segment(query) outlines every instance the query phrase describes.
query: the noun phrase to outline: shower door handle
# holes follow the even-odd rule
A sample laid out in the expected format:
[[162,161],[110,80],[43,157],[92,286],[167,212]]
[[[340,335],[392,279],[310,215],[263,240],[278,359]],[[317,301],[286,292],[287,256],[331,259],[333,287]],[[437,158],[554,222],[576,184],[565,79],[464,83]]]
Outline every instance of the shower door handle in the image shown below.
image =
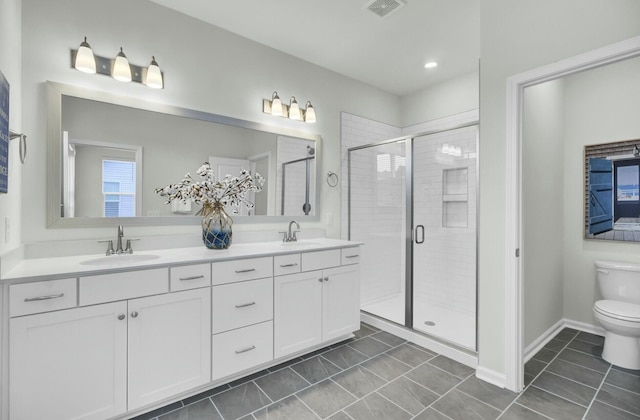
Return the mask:
[[[421,244],[424,242],[425,236],[425,229],[424,225],[417,225],[416,228],[415,240],[416,244]],[[419,234],[421,231],[421,235]]]

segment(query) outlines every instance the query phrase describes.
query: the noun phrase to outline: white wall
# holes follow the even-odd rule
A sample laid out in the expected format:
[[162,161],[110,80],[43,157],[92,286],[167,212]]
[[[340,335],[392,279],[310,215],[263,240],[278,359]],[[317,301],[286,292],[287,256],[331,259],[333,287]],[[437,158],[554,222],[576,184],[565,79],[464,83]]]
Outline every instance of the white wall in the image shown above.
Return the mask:
[[403,96],[401,100],[401,107],[402,111],[400,123],[403,128],[409,126],[446,117],[463,112],[478,109],[479,105],[479,76],[478,71],[468,74],[453,78],[444,82],[409,95]]
[[[9,125],[11,130],[19,133],[23,132],[22,117],[22,93],[21,89],[22,77],[22,71],[21,60],[22,56],[21,45],[22,26],[21,15],[21,0],[0,0],[0,69],[10,85],[10,100]],[[0,194],[0,254],[19,246],[21,242],[21,228],[22,218],[21,214],[22,180],[22,174],[23,166],[20,162],[18,140],[12,140],[9,146],[8,185],[8,194]],[[7,220],[8,221],[9,233],[5,229]],[[33,144],[33,138],[29,138],[29,144]]]
[[481,34],[480,93],[481,124],[480,143],[479,308],[479,363],[482,368],[499,374],[505,372],[504,314],[505,252],[503,239],[505,234],[505,168],[504,163],[506,99],[506,81],[507,77],[640,34],[640,3],[636,0],[566,0],[561,2],[550,0],[531,2],[504,0],[482,0],[481,5]]
[[584,145],[636,139],[640,139],[640,119],[637,114],[640,107],[640,57],[574,75],[566,78],[566,123],[564,173],[565,184],[564,267],[564,316],[569,319],[594,325],[596,324],[592,311],[593,303],[601,298],[597,289],[594,261],[600,259],[640,262],[640,244],[608,241],[584,240]]
[[524,270],[524,343],[526,347],[563,318],[563,241],[561,237],[565,223],[564,202],[564,111],[565,107],[564,84],[562,80],[558,80],[531,87],[525,89],[524,100],[522,153],[523,192],[523,220],[524,230],[522,251]]
[[[293,129],[321,134],[323,138],[321,174],[340,170],[340,111],[346,111],[395,124],[399,117],[399,98],[381,91],[185,16],[149,2],[78,0],[63,0],[52,2],[23,0],[23,67],[24,129],[30,137],[30,155],[24,171],[24,186],[29,185],[29,192],[23,199],[24,217],[31,222],[23,224],[23,242],[66,239],[89,239],[112,235],[111,229],[46,229],[45,222],[46,135],[44,82],[48,80],[140,98]],[[83,36],[87,36],[95,54],[113,57],[121,45],[132,64],[147,65],[152,55],[156,57],[165,75],[166,88],[157,92],[139,84],[122,84],[104,76],[83,74],[70,68],[69,50],[77,48]],[[317,112],[318,123],[311,125],[263,114],[261,110],[262,99],[269,97],[274,89],[283,97],[294,95],[301,100],[311,99]],[[340,192],[321,182],[321,213],[340,213]],[[134,227],[127,230],[136,236],[165,233],[197,233],[198,226],[154,228]],[[339,218],[335,217],[332,225],[326,226],[328,236],[338,237],[340,230]],[[255,226],[259,229],[283,230],[276,226]],[[251,229],[253,225],[236,225],[238,229]]]

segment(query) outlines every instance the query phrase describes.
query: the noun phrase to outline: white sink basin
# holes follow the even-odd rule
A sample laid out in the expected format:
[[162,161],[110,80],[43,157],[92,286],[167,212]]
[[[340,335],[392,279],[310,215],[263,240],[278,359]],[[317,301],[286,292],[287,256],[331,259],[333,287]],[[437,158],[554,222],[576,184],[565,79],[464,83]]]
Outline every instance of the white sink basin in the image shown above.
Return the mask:
[[282,242],[281,245],[285,247],[289,247],[299,249],[306,249],[318,247],[322,246],[323,244],[319,242],[311,241],[299,241],[295,242]]
[[80,262],[81,265],[100,266],[123,266],[130,265],[153,260],[160,258],[160,255],[144,254],[124,254],[118,255],[113,255],[95,258]]

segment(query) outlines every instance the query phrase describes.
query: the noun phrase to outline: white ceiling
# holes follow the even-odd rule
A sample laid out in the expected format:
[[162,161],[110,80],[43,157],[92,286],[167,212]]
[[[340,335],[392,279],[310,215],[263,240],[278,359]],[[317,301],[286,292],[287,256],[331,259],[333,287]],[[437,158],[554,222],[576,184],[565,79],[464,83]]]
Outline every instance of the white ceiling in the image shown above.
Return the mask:
[[[365,8],[371,0],[150,0],[157,3],[291,55],[400,96],[406,95],[453,77],[477,71],[480,47],[480,31],[479,0],[406,0],[406,5],[383,19]],[[434,69],[424,69],[426,61],[436,61],[440,64]]]

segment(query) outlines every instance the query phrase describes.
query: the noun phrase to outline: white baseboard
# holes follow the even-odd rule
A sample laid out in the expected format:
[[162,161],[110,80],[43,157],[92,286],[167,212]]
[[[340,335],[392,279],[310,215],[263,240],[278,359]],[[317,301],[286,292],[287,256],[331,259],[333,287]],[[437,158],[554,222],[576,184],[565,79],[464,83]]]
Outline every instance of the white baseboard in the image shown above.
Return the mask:
[[556,336],[563,328],[570,328],[581,331],[601,336],[604,336],[604,329],[598,326],[586,323],[563,318],[551,327],[524,349],[524,359],[525,363],[530,360],[533,356]]
[[478,363],[478,359],[477,354],[470,351],[467,351],[450,346],[430,338],[417,332],[384,320],[361,312],[361,321],[419,345],[427,349],[450,358],[475,369]]
[[506,386],[506,375],[504,374],[482,366],[478,366],[476,369],[476,377],[479,379],[504,389]]

